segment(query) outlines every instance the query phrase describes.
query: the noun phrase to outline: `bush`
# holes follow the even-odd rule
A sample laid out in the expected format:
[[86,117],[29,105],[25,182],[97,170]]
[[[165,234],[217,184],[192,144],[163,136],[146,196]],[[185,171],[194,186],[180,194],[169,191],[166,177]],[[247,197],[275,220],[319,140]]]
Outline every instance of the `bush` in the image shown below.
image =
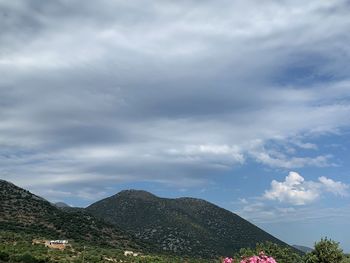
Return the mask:
[[8,262],[9,260],[9,254],[5,252],[1,251],[0,252],[0,262]]
[[342,261],[340,262],[343,263],[350,263],[350,256],[349,255],[345,255]]
[[43,263],[47,262],[43,259],[38,259],[32,255],[28,253],[24,253],[26,254],[19,255],[15,255],[11,256],[10,261],[13,262],[30,263]]
[[299,263],[302,261],[301,256],[296,253],[289,247],[281,246],[271,242],[266,242],[262,243],[258,243],[255,249],[245,248],[240,250],[238,254],[236,254],[236,258],[248,258],[258,254],[262,251],[267,255],[268,255],[274,258],[277,262],[288,263]]
[[342,249],[339,247],[339,243],[336,242],[332,240],[325,238],[315,244],[315,247],[313,251],[309,253],[305,256],[305,263],[337,263],[341,262],[344,256],[343,253]]

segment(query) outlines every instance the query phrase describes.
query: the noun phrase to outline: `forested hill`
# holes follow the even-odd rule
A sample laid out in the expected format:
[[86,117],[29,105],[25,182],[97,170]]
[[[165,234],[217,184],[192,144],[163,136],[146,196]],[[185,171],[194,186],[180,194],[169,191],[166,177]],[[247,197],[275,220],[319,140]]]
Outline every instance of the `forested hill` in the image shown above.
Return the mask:
[[142,240],[149,241],[164,251],[169,251],[180,254],[193,254],[206,256],[211,255],[225,255],[244,247],[254,247],[258,242],[269,241],[285,246],[289,246],[288,245],[235,214],[203,200],[191,198],[182,198],[174,199],[160,198],[150,193],[144,191],[130,190],[126,190],[115,195],[97,202],[89,206],[86,210],[94,215],[131,233]]

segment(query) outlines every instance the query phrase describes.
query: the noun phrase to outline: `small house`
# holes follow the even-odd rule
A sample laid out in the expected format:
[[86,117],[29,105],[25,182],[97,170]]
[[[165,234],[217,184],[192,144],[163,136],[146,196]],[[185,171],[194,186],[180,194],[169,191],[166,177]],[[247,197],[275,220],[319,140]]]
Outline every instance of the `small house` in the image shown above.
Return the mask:
[[50,240],[52,241],[46,240],[45,242],[45,246],[51,248],[62,250],[64,250],[68,244],[68,240]]

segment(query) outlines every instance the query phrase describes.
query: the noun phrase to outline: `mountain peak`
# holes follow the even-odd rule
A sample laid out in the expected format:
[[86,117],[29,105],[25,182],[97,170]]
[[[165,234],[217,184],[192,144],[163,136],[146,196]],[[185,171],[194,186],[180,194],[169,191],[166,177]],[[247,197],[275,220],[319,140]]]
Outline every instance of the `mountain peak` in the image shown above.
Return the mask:
[[17,186],[10,182],[2,179],[0,179],[0,185],[1,187],[8,186],[19,188]]
[[129,189],[127,190],[123,190],[116,194],[116,197],[125,197],[130,198],[147,199],[154,199],[158,198],[158,197],[151,193],[143,190]]
[[45,199],[32,193],[27,190],[21,188],[17,186],[11,182],[4,180],[0,179],[0,196],[8,196],[8,198],[11,196],[16,195],[17,197],[18,198],[23,199],[23,198],[39,200],[46,202],[47,202]]
[[53,204],[55,205],[55,206],[59,208],[70,208],[71,206],[63,202],[57,202]]

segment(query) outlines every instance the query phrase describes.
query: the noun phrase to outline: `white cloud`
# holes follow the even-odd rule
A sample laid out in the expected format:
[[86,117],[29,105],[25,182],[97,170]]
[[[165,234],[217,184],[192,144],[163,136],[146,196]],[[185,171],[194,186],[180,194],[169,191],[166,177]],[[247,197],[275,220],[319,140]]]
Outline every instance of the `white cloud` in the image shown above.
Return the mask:
[[299,168],[307,166],[323,167],[335,165],[330,162],[331,156],[329,155],[322,155],[314,157],[303,157],[287,156],[283,154],[279,153],[278,154],[274,153],[272,154],[267,151],[254,151],[250,153],[256,160],[256,161],[271,167],[288,168]]
[[316,188],[309,186],[304,182],[304,178],[299,175],[299,174],[294,172],[290,172],[288,176],[286,177],[284,182],[279,182],[274,179],[271,183],[271,189],[264,192],[264,197],[267,199],[290,203],[296,205],[303,205],[315,201],[320,196],[319,192],[318,187]]
[[30,191],[32,191],[36,194],[40,196],[45,196],[49,201],[54,202],[64,201],[66,199],[75,198],[79,198],[83,200],[87,200],[91,201],[92,200],[101,199],[107,196],[108,196],[109,193],[105,191],[98,191],[97,192],[95,188],[83,187],[85,188],[77,189],[68,189],[71,191],[62,191],[53,189],[49,189],[35,188]]
[[257,223],[291,222],[302,221],[329,220],[336,218],[349,218],[350,214],[350,210],[348,206],[344,207],[335,206],[329,207],[323,202],[315,202],[319,199],[330,193],[336,196],[349,197],[348,193],[349,185],[338,181],[333,180],[324,176],[319,177],[317,181],[307,181],[299,174],[295,172],[290,172],[281,183],[273,179],[270,189],[266,190],[262,196],[247,198],[242,198],[232,204],[239,207],[236,211],[238,214]]
[[319,181],[321,182],[324,187],[325,190],[332,193],[336,195],[343,196],[348,196],[348,192],[347,190],[349,187],[350,186],[341,182],[337,182],[331,179],[330,179],[323,176],[321,177],[319,177]]
[[348,194],[347,191],[348,185],[341,182],[336,182],[331,179],[324,177],[325,176],[319,177],[319,182],[310,181],[306,181],[302,176],[295,172],[290,172],[283,182],[279,182],[274,179],[271,183],[271,188],[265,191],[263,197],[269,200],[276,200],[280,202],[287,203],[294,205],[305,205],[311,203],[320,198],[322,194],[326,191],[338,195],[345,196]]
[[183,158],[187,159],[190,158],[194,161],[206,162],[210,162],[214,164],[214,165],[219,163],[230,166],[238,164],[243,164],[245,160],[245,156],[242,150],[236,145],[231,146],[224,144],[201,144],[197,145],[186,145],[180,148],[171,148],[165,152],[177,158]]

